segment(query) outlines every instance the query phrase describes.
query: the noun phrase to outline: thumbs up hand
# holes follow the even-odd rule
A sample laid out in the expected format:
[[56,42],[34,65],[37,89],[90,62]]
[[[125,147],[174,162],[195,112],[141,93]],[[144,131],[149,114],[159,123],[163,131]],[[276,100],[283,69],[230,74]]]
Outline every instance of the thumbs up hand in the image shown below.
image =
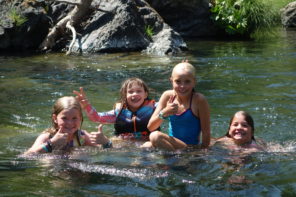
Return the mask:
[[90,135],[90,139],[92,144],[101,144],[103,145],[109,142],[109,139],[103,134],[102,127],[104,125],[100,124],[98,127],[98,131],[96,132],[91,132]]
[[176,114],[178,111],[178,104],[176,103],[174,103],[174,101],[176,97],[176,95],[171,95],[167,103],[166,107],[162,110],[163,114],[165,114],[166,117],[172,115]]

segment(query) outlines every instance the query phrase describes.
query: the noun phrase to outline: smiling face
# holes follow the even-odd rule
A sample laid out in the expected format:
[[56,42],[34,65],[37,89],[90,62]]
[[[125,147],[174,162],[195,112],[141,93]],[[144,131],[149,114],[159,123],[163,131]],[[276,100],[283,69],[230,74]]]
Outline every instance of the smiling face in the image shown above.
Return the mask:
[[253,128],[252,127],[246,120],[246,116],[241,112],[237,112],[234,116],[230,125],[228,133],[228,136],[232,138],[236,144],[241,145],[243,145],[252,141],[253,132]]
[[135,111],[139,109],[143,103],[146,98],[147,98],[148,94],[145,90],[144,87],[139,84],[135,82],[135,83],[130,84],[127,88],[126,97],[126,101],[128,106],[131,111]]
[[194,67],[190,64],[186,63],[181,63],[177,65],[176,65],[173,70],[172,75],[170,80],[171,80],[172,85],[175,92],[178,96],[187,96],[191,95],[192,91],[195,86],[196,81],[195,78],[195,71]]
[[68,133],[69,134],[73,134],[80,128],[82,120],[82,118],[79,110],[75,108],[71,108],[69,109],[65,109],[61,111],[58,115],[54,114],[53,113],[53,118],[52,116],[54,122],[58,128],[62,128],[64,132]]

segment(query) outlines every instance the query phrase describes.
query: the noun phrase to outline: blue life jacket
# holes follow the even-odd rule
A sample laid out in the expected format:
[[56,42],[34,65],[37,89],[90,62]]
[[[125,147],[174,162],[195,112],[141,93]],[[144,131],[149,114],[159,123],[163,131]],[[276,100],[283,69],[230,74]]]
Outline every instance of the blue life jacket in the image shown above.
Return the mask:
[[120,110],[116,110],[116,120],[114,125],[115,131],[115,135],[128,134],[134,134],[134,137],[137,138],[144,136],[149,136],[150,132],[147,127],[149,121],[155,109],[156,102],[154,100],[146,99],[140,108],[135,112],[130,111],[128,108],[124,107]]

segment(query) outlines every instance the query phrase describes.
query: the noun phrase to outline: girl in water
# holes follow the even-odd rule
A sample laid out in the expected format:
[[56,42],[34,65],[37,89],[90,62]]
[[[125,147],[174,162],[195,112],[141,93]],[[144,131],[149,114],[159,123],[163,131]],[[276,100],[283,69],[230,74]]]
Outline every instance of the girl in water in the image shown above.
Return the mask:
[[101,126],[99,127],[99,131],[90,133],[80,129],[83,121],[82,111],[79,102],[74,97],[70,96],[66,96],[60,98],[55,102],[51,116],[52,120],[52,128],[48,128],[39,135],[30,149],[25,154],[34,153],[49,153],[55,150],[64,150],[66,151],[73,147],[80,146],[99,146],[108,147],[109,142],[108,138],[104,136],[101,130]]
[[[193,91],[196,83],[196,75],[195,68],[186,61],[176,65],[173,69],[170,80],[173,88],[174,89],[165,91],[160,98],[159,103],[148,124],[148,129],[154,132],[149,137],[153,147],[173,151],[179,149],[183,149],[187,147],[187,145],[198,145],[200,142],[200,134],[202,135],[201,148],[207,148],[210,143],[210,115],[208,102],[203,94]],[[154,131],[158,129],[164,120],[169,120],[169,135],[166,134],[159,131]]]
[[84,88],[80,88],[80,92],[74,91],[82,107],[91,121],[96,122],[103,124],[114,124],[115,133],[116,137],[111,139],[112,141],[116,140],[127,139],[142,142],[140,146],[146,148],[151,147],[151,143],[149,141],[150,130],[147,127],[148,122],[155,108],[156,102],[148,98],[149,91],[147,86],[144,81],[138,78],[129,78],[123,82],[120,91],[120,98],[119,102],[115,103],[114,109],[107,112],[97,112],[95,108],[90,104],[83,89]]
[[264,145],[261,144],[264,142],[260,143],[259,143],[255,140],[254,133],[255,128],[254,127],[254,123],[253,119],[247,112],[243,111],[239,111],[234,114],[230,120],[229,127],[227,132],[226,135],[216,140],[215,145],[221,145],[227,149],[230,150],[245,150],[249,152],[260,151],[264,150]]

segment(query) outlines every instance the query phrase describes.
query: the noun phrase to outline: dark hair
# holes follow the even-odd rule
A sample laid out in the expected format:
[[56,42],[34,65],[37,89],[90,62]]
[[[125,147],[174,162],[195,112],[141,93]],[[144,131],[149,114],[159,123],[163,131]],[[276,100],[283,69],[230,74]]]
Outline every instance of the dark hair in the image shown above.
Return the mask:
[[244,111],[239,111],[235,113],[234,114],[231,118],[229,124],[228,130],[226,134],[227,137],[230,137],[229,132],[232,122],[236,114],[241,113],[245,118],[245,120],[251,128],[252,130],[252,139],[255,140],[254,135],[255,128],[254,125],[254,121],[252,117],[248,112]]
[[149,94],[148,86],[146,85],[144,81],[138,78],[130,78],[128,79],[127,79],[123,82],[122,83],[120,91],[120,99],[119,103],[120,102],[122,106],[127,106],[127,98],[126,100],[127,94],[127,89],[131,87],[132,85],[136,83],[138,85],[144,88],[144,91],[148,93],[146,94]]

